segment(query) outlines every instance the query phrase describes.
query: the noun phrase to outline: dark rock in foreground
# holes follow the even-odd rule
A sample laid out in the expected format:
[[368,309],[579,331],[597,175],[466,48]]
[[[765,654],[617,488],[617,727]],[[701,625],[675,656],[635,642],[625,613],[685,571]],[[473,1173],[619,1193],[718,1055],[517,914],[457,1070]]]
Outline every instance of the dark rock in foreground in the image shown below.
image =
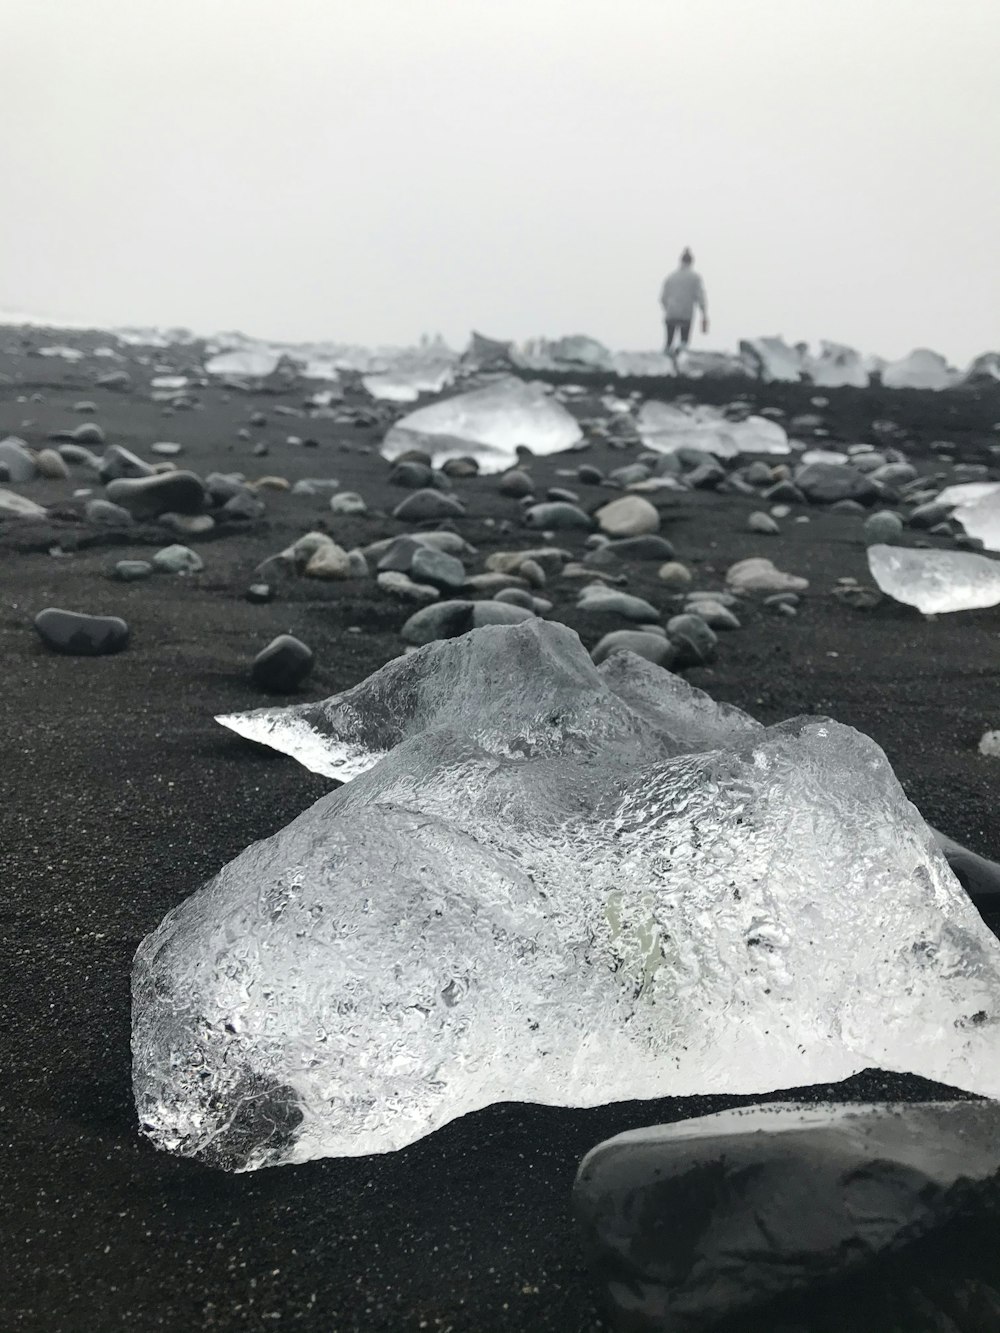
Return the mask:
[[311,672],[314,659],[311,649],[300,640],[286,633],[277,637],[255,657],[251,670],[251,678],[254,684],[267,691],[278,693],[289,693],[298,688]]
[[[991,1212],[1000,1202],[1000,1106],[994,1102],[941,1102],[924,1104],[839,1106],[761,1105],[619,1135],[593,1149],[580,1166],[573,1197],[614,1330],[630,1333],[695,1333],[700,1330],[803,1330],[858,1327],[822,1319],[826,1285],[860,1271],[878,1274],[887,1257],[950,1224],[957,1216]],[[1000,1329],[1000,1292],[980,1283],[979,1308],[990,1318],[948,1323],[945,1312],[908,1288],[919,1285],[919,1268],[901,1285],[898,1267],[890,1279],[906,1331]],[[819,1320],[785,1317],[789,1300],[806,1294],[820,1308]]]
[[46,608],[35,617],[34,626],[44,643],[54,651],[70,655],[89,656],[109,655],[122,651],[129,643],[129,627],[120,617],[94,616],[56,608]]

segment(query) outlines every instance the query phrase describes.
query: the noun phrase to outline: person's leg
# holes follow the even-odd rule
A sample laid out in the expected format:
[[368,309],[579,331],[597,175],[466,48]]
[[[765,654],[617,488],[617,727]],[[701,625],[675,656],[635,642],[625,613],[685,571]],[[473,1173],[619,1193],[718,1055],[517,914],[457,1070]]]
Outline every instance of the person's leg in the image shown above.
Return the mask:
[[687,348],[689,341],[692,324],[690,317],[688,320],[679,322],[680,348],[685,349]]
[[672,349],[674,339],[679,329],[679,322],[673,319],[666,319],[666,339],[665,350],[668,354]]

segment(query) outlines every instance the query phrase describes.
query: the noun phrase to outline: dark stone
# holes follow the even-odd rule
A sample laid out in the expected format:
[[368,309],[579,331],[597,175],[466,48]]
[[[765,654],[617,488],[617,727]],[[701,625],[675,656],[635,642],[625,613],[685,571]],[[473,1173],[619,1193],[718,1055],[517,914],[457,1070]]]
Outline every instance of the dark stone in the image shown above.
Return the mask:
[[778,481],[763,492],[763,498],[773,504],[779,503],[792,504],[801,504],[805,503],[806,498],[800,490],[790,481],[785,479]]
[[94,498],[87,501],[84,510],[85,520],[90,524],[105,526],[130,526],[134,521],[130,512],[121,506],[100,498]]
[[534,482],[524,471],[514,469],[503,474],[500,478],[498,484],[498,489],[501,494],[515,498],[519,498],[532,495],[535,489]]
[[527,526],[537,529],[569,530],[580,529],[591,531],[594,527],[594,520],[575,505],[563,502],[549,502],[533,505],[525,511],[524,521]]
[[251,678],[254,684],[268,692],[289,693],[297,689],[311,672],[314,660],[312,650],[300,640],[290,635],[284,634],[277,637],[256,656],[251,667]]
[[110,616],[94,616],[56,608],[46,608],[35,617],[34,626],[44,643],[54,651],[68,655],[93,656],[116,654],[128,646],[129,628],[124,620]]
[[230,497],[222,506],[219,512],[220,519],[234,521],[256,521],[264,517],[266,513],[266,505],[259,495],[248,489],[244,490]]
[[548,487],[546,493],[546,500],[549,502],[562,502],[574,505],[578,503],[580,497],[577,493],[566,488],[558,487]]
[[393,461],[393,466],[396,466],[409,463],[417,463],[431,469],[432,463],[432,459],[430,454],[425,451],[414,448],[401,453]]
[[415,522],[436,520],[449,516],[460,516],[466,514],[465,506],[453,495],[445,494],[433,489],[421,489],[406,498],[393,511],[392,516],[398,520]]
[[932,828],[933,833],[953,872],[976,906],[991,911],[1000,910],[1000,865],[977,854]]
[[490,625],[508,625],[517,624],[534,616],[534,611],[520,606],[490,600],[473,603],[472,628],[478,628]]
[[585,464],[578,466],[577,473],[577,477],[581,483],[589,485],[599,485],[604,479],[604,475],[599,468],[592,465]]
[[879,496],[879,491],[869,478],[848,464],[834,463],[812,463],[798,468],[794,474],[794,484],[807,500],[813,503],[832,504],[842,500],[854,500],[864,504],[872,504]]
[[453,556],[429,546],[420,545],[413,554],[408,572],[414,582],[430,585],[444,591],[455,591],[461,588],[465,582],[466,572],[462,561]]
[[864,506],[855,500],[849,499],[835,501],[830,507],[831,512],[851,514],[864,514],[867,512]]
[[915,528],[933,529],[940,523],[949,518],[953,510],[953,506],[936,501],[917,506],[908,516],[908,525]]
[[205,492],[201,480],[192,472],[176,471],[145,478],[121,478],[108,483],[107,494],[109,499],[125,508],[136,518],[154,518],[163,513],[197,514],[204,508]]
[[102,481],[106,483],[121,478],[142,478],[156,475],[153,467],[146,463],[129,450],[117,445],[112,445],[106,450],[99,463],[99,475]]
[[465,479],[477,476],[480,470],[479,463],[475,458],[466,455],[446,460],[441,466],[441,472],[450,478]]
[[395,571],[409,573],[414,556],[423,544],[408,536],[401,536],[395,540],[378,560],[377,567],[379,572]]
[[646,534],[613,540],[607,548],[621,560],[632,561],[667,561],[674,558],[675,550],[670,542],[657,534]]
[[459,636],[472,628],[474,604],[466,600],[452,600],[432,604],[417,611],[406,621],[401,630],[402,637],[412,644],[421,645],[435,641]]
[[400,463],[393,467],[388,480],[390,484],[416,490],[433,486],[435,474],[430,466],[424,463],[413,461]]
[[14,436],[0,441],[0,464],[7,474],[5,480],[14,484],[21,484],[35,479],[37,470],[35,461],[23,441]]
[[726,478],[726,474],[720,466],[712,461],[698,466],[686,475],[685,479],[693,489],[717,489]]
[[228,500],[243,493],[247,490],[246,480],[242,476],[234,474],[223,474],[214,472],[207,475],[204,481],[204,488],[212,505],[222,505]]
[[[997,1174],[1000,1169],[1000,1104],[989,1101],[949,1101],[888,1105],[764,1104],[622,1134],[595,1147],[580,1165],[572,1198],[611,1327],[624,1333],[693,1333],[716,1329],[742,1333],[873,1330],[883,1333],[979,1333],[1000,1328],[1000,1306],[995,1265],[978,1279],[979,1299],[972,1308],[946,1296],[947,1315],[919,1289],[939,1237],[966,1228],[969,1235],[996,1230]],[[881,1313],[857,1307],[859,1291],[878,1306],[892,1293]],[[938,1264],[937,1280],[928,1291],[948,1292]]]
[[667,637],[652,632],[639,630],[616,630],[604,636],[593,649],[591,655],[595,664],[599,665],[615,652],[628,651],[666,669],[670,668],[676,660],[677,650],[675,646]]
[[686,613],[670,619],[666,625],[667,634],[677,649],[676,664],[678,668],[706,665],[714,659],[718,640],[716,635],[703,618],[696,614]]

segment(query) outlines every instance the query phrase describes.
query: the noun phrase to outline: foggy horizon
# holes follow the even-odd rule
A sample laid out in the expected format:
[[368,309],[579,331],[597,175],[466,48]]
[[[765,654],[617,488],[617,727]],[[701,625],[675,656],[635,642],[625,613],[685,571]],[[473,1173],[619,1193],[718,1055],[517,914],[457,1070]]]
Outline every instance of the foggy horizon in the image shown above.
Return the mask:
[[234,329],[262,339],[408,345],[434,332],[461,348],[472,329],[503,340],[585,333],[618,350],[660,346],[659,287],[687,244],[706,283],[712,329],[695,347],[735,347],[740,338],[779,333],[790,342],[829,340],[893,359],[926,345],[960,365],[1000,344],[999,178],[989,169],[1000,52],[1000,9],[990,0],[885,0],[869,12],[856,0],[834,7],[773,0],[750,7],[732,0],[691,7],[650,0],[627,0],[615,9],[596,1],[375,0],[370,4],[301,0],[282,10],[261,0],[182,0],[170,8],[96,0],[77,8],[52,0],[12,0],[7,9],[9,105],[27,109],[0,147],[0,163],[13,187],[0,218],[0,310],[99,326],[184,326],[202,334]]

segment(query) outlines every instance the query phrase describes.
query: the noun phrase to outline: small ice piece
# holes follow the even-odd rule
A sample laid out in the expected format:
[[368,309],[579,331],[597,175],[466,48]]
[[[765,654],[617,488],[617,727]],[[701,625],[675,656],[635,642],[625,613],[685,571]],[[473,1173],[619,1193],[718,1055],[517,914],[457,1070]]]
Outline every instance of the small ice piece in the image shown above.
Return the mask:
[[786,455],[791,452],[788,438],[781,425],[762,416],[751,416],[740,422],[727,420],[714,408],[700,407],[692,411],[655,400],[644,402],[638,415],[637,426],[641,440],[646,447],[661,453],[673,453],[683,448],[694,448],[722,457],[735,457],[744,453]]
[[155,389],[177,391],[184,389],[189,383],[188,377],[181,375],[160,375],[152,378],[151,383],[151,388]]
[[281,353],[267,348],[246,348],[221,352],[209,358],[205,364],[205,369],[208,374],[217,376],[255,379],[269,377],[275,372],[281,360]]
[[962,525],[969,536],[981,540],[987,550],[1000,551],[1000,487],[995,483],[980,483],[981,486],[992,486],[990,490],[984,492],[976,499],[970,499],[958,505],[953,515]]
[[867,549],[869,568],[880,590],[898,601],[915,607],[924,614],[946,613],[993,606],[1000,603],[1000,562],[975,553],[941,550],[905,548],[874,544]]
[[502,1100],[579,1106],[669,1095],[751,1092],[841,1079],[866,1067],[906,1070],[990,1096],[1000,1095],[1000,942],[988,931],[875,743],[848,727],[812,716],[766,728],[714,703],[645,660],[618,653],[597,669],[572,630],[531,617],[520,625],[486,628],[419,649],[337,700],[327,719],[326,743],[384,755],[267,840],[252,845],[168,916],[138,949],[133,974],[133,1079],[140,1124],[158,1146],[233,1169],[398,1149],[467,1112]]
[[[957,507],[969,505],[1000,490],[1000,482],[979,482],[956,483],[943,489],[937,497],[937,502]],[[955,515],[960,518],[960,514]]]
[[903,388],[938,390],[949,388],[956,384],[960,378],[959,373],[949,367],[945,358],[938,353],[926,348],[918,348],[899,360],[887,364],[882,368],[881,377],[883,387],[896,389]]
[[39,348],[39,355],[43,357],[62,359],[72,363],[80,361],[85,354],[82,350],[62,345],[55,345]]
[[819,448],[805,451],[800,460],[800,465],[805,466],[817,463],[846,464],[851,461],[848,455],[842,452]]
[[678,364],[673,357],[657,351],[623,351],[612,354],[611,367],[619,377],[677,377],[679,369]]
[[449,458],[468,454],[477,458],[484,473],[502,472],[515,464],[517,445],[525,445],[538,456],[565,451],[582,440],[582,432],[575,418],[538,383],[526,383],[514,377],[506,377],[490,385],[434,403],[410,413],[391,428],[383,441],[382,453],[390,461],[413,447],[430,452],[434,466],[439,466]]
[[986,352],[977,357],[972,361],[962,377],[963,383],[971,385],[993,385],[1000,380],[1000,352]]
[[980,740],[978,748],[980,753],[985,756],[994,757],[1000,757],[1000,730],[988,730],[983,735]]
[[[678,372],[687,378],[748,377],[748,367],[745,361],[734,353],[702,349],[693,349],[689,347],[677,353],[676,362]],[[631,373],[620,370],[619,373]]]
[[805,358],[804,367],[813,384],[819,387],[850,387],[865,388],[869,386],[870,377],[861,354],[849,347],[821,340],[819,357],[809,355]]
[[741,340],[738,348],[744,360],[753,373],[765,382],[798,382],[802,379],[803,359],[800,351],[786,344],[782,338],[775,336]]
[[429,362],[423,365],[401,366],[383,373],[364,376],[361,383],[372,397],[381,400],[407,403],[416,401],[421,393],[439,393],[454,382],[454,369],[452,363]]

